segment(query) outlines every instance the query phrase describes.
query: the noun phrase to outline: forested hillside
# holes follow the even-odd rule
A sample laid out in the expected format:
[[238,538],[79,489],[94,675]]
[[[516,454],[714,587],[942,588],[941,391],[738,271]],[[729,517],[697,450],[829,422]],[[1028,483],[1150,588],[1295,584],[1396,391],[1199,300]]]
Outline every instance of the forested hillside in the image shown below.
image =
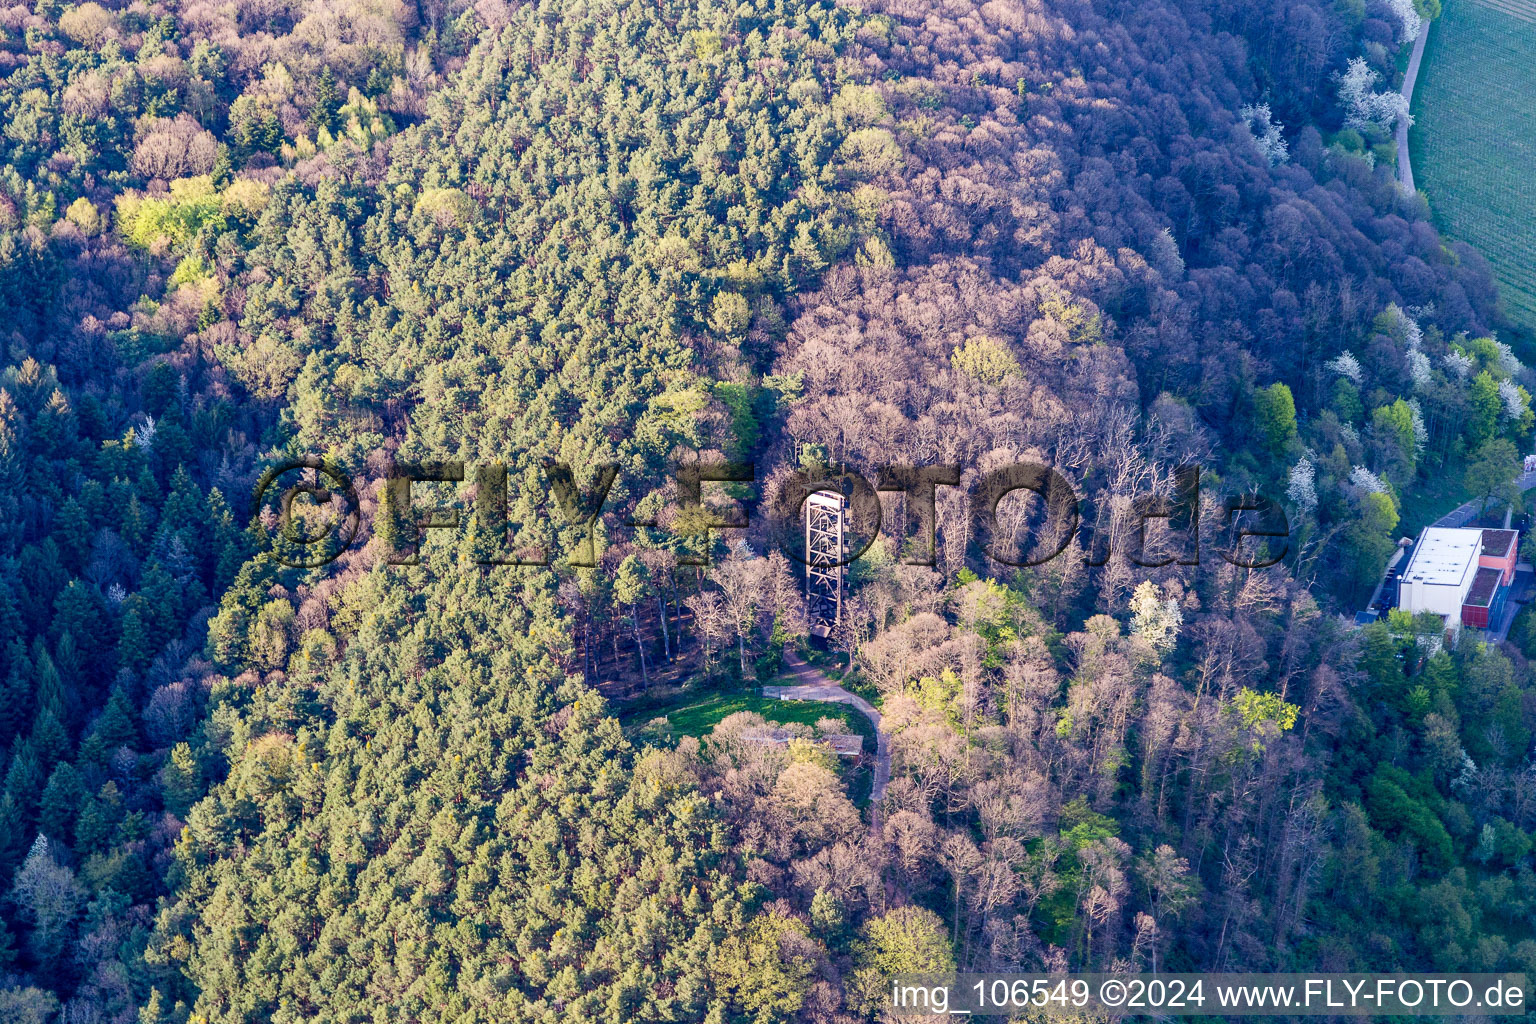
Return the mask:
[[[1500,338],[1495,287],[1475,251],[1443,240],[1389,170],[1394,57],[1431,9],[1399,1],[742,2],[207,3],[39,3],[0,10],[0,296],[6,347],[0,393],[0,715],[0,1019],[29,1022],[875,1020],[886,974],[915,969],[1523,970],[1534,973],[1536,632],[1432,654],[1428,633],[1346,625],[1418,505],[1506,491],[1532,435],[1531,372]],[[891,495],[884,532],[852,570],[846,611],[826,650],[808,640],[798,566],[774,550],[767,496],[795,470],[865,474],[900,463],[960,466],[961,487],[939,487],[933,565],[922,564],[916,511]],[[646,702],[768,683],[797,646],[881,705],[894,772],[880,808],[863,811],[811,726],[783,747],[754,742],[752,716],[729,717],[700,739],[646,720]],[[1083,531],[1059,558],[1020,570],[986,555],[964,492],[985,472],[1023,460],[1055,466],[1083,498]],[[264,469],[307,455],[326,458],[357,482],[362,534],[334,563],[299,569],[274,551],[275,513],[249,508]],[[1180,465],[1202,465],[1202,564],[1147,567],[1126,557],[1140,495],[1172,495]],[[1272,494],[1292,523],[1283,563],[1249,570],[1219,558],[1225,493]],[[465,483],[416,484],[409,508],[384,483],[393,465],[465,463]],[[752,461],[756,480],[710,485],[696,508],[677,466]],[[482,466],[507,465],[507,532],[499,533]],[[1010,498],[1001,524],[1017,541],[1042,513]],[[415,534],[424,511],[452,507],[462,525]]]

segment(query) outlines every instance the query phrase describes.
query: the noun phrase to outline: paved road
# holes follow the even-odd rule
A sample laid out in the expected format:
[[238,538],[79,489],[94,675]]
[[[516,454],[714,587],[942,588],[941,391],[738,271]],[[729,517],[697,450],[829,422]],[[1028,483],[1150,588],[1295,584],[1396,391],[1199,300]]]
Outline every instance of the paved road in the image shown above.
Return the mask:
[[[1431,526],[1458,528],[1463,526],[1478,516],[1484,504],[1480,498],[1466,503],[1434,522]],[[1536,486],[1536,470],[1522,473],[1516,478],[1517,489],[1522,492]]]
[[[1406,119],[1399,119],[1396,129],[1398,179],[1403,187],[1412,192],[1415,188],[1409,148],[1409,128]],[[1401,91],[1410,108],[1417,77],[1432,23],[1424,19],[1409,62]]]
[[[1495,645],[1506,641],[1514,618],[1518,613],[1522,605],[1512,599],[1506,599],[1498,617],[1491,621],[1488,632],[1489,638]],[[1512,592],[1517,593],[1522,585],[1519,571],[1511,585]]]
[[870,801],[872,828],[879,829],[879,805],[891,776],[891,758],[888,733],[881,729],[881,716],[878,710],[865,700],[832,680],[792,652],[785,650],[786,674],[782,677],[790,681],[788,685],[763,686],[764,697],[781,699],[836,702],[850,705],[865,715],[875,728],[877,740]]

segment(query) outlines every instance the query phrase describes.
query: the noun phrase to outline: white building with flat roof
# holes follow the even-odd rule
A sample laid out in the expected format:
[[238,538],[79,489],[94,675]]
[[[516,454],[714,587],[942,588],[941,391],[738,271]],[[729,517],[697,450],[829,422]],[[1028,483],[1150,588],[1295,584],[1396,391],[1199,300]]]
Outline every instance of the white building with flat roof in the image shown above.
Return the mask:
[[1398,607],[1414,614],[1426,611],[1445,616],[1448,626],[1454,628],[1460,624],[1462,607],[1476,577],[1483,543],[1483,530],[1475,529],[1430,527],[1421,532],[1410,561],[1400,574]]

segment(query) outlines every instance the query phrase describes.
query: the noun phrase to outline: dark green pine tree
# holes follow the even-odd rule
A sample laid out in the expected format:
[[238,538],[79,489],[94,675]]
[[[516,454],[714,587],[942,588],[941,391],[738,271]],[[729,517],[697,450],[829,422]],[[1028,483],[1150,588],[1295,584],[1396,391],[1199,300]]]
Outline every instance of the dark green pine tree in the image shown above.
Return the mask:
[[[229,147],[226,143],[221,143],[217,146],[215,161],[211,174],[213,183],[216,188],[224,188],[232,181],[234,168],[231,159]],[[205,325],[200,325],[200,329]]]
[[32,439],[36,451],[50,458],[61,458],[66,456],[75,439],[76,428],[68,400],[62,390],[55,388],[46,405],[32,421]]
[[81,504],[72,497],[61,506],[54,520],[53,536],[61,554],[64,566],[74,575],[80,574],[91,551],[92,533],[89,517]]
[[[82,673],[80,656],[72,631],[66,630],[60,633],[52,655],[45,657],[42,652],[34,659],[39,667],[39,684],[37,690],[38,706],[51,701],[50,694],[56,692],[58,699],[56,707],[61,708],[60,719],[67,727],[73,725],[80,710]],[[53,671],[45,677],[42,673],[49,668]]]
[[73,836],[75,820],[80,811],[87,794],[86,788],[78,770],[69,762],[60,762],[53,770],[45,787],[40,801],[39,824],[45,833],[55,838],[67,841]]
[[94,479],[85,482],[80,488],[77,496],[80,503],[89,517],[92,531],[101,522],[108,504],[108,498],[107,489],[102,482]]
[[157,509],[161,506],[164,496],[162,489],[154,473],[146,461],[141,467],[134,482],[135,491],[145,503],[153,509]]
[[[0,973],[9,972],[13,967],[17,958],[16,948],[14,938],[3,917],[0,917]],[[3,811],[0,811],[0,819],[3,819]],[[4,820],[0,820],[1,825]]]
[[8,642],[0,650],[0,670],[9,670],[11,642],[17,642],[22,635],[23,625],[18,604],[10,583],[7,563],[0,560],[0,637],[9,638]]
[[154,653],[154,648],[149,625],[145,622],[146,615],[140,610],[144,603],[143,598],[136,594],[124,601],[124,608],[117,648],[117,669],[138,672],[148,665]]
[[246,558],[244,546],[241,542],[242,535],[237,535],[235,539],[227,540],[217,548],[218,555],[214,569],[214,591],[221,594],[233,582],[244,563]]
[[204,331],[218,323],[223,319],[222,306],[213,298],[209,298],[205,303],[197,319],[197,327],[198,331]]
[[99,522],[119,530],[123,513],[134,495],[133,485],[127,480],[119,476],[113,477],[105,489],[103,507],[98,510]]
[[181,608],[188,614],[209,604],[209,593],[199,576],[191,575],[184,582],[180,583],[182,598]]
[[104,708],[91,728],[89,740],[99,744],[103,749],[110,751],[122,746],[136,746],[139,738],[131,701],[121,686],[113,690]]
[[25,423],[24,416],[7,390],[0,400],[0,485],[13,488],[24,477],[26,449],[21,433]]
[[77,580],[71,580],[54,602],[52,623],[49,633],[57,646],[66,632],[72,636],[79,663],[88,675],[100,675],[103,668],[112,668],[105,664],[116,643],[116,636],[108,610],[95,588]]
[[48,771],[69,753],[71,745],[69,736],[60,719],[60,709],[51,703],[40,707],[31,730],[32,747],[36,751],[41,770]]
[[205,497],[187,472],[184,465],[178,463],[170,482],[170,492],[161,511],[161,529],[177,531],[199,543],[207,538],[207,503]]
[[394,76],[381,65],[375,64],[370,71],[364,87],[365,94],[371,97],[389,91]]
[[165,1006],[165,1000],[159,987],[151,989],[150,995],[144,1006],[139,1010],[138,1019],[138,1024],[171,1024],[174,1018]]
[[221,594],[235,579],[246,559],[248,551],[244,543],[245,535],[237,526],[230,508],[222,492],[217,487],[210,489],[206,499],[205,521],[208,525],[207,570],[211,575],[207,576],[215,594]]
[[31,713],[34,689],[34,669],[19,638],[13,635],[8,651],[7,659],[9,666],[0,694],[0,742],[10,743]]
[[122,815],[121,797],[115,783],[109,780],[97,795],[86,801],[75,823],[74,845],[78,853],[84,856],[103,851],[109,847]]
[[119,533],[125,542],[133,551],[142,551],[150,535],[152,524],[150,512],[135,492],[123,508],[119,525]]
[[9,790],[0,794],[0,874],[9,879],[30,845],[30,835],[26,813]]
[[[178,374],[167,362],[154,362],[144,373],[140,385],[141,400],[146,412],[155,417],[164,417],[169,409],[180,406],[179,396],[180,388]],[[158,449],[158,432],[155,445]]]
[[248,648],[247,636],[249,628],[250,616],[238,602],[230,601],[227,596],[219,611],[209,620],[205,649],[206,656],[218,667],[233,674],[244,661]]
[[275,110],[263,108],[260,113],[259,119],[253,127],[250,134],[251,145],[258,150],[276,153],[283,143],[284,134],[281,122]]
[[151,559],[142,574],[138,596],[142,599],[139,608],[150,640],[151,656],[167,641],[176,635],[183,613],[181,589],[159,559]]
[[203,781],[201,768],[188,743],[180,742],[173,747],[159,775],[162,795],[166,809],[179,817],[185,817],[192,805],[201,797]]
[[23,817],[29,817],[35,812],[43,783],[43,774],[36,754],[28,739],[18,739],[13,744],[5,781],[5,794],[13,799]]
[[56,608],[55,602],[60,593],[69,584],[69,575],[62,565],[62,558],[52,537],[47,537],[39,544],[28,544],[22,550],[14,580],[15,591],[24,623],[30,633],[41,632],[49,628],[50,620],[49,612]]
[[167,476],[195,454],[193,442],[181,421],[179,409],[173,408],[158,424],[154,446],[154,461],[158,472]]
[[392,488],[384,485],[380,493],[380,499],[374,519],[374,533],[380,544],[385,558],[409,558],[409,552],[403,549],[409,545],[414,532],[407,520],[407,513],[400,508]]
[[337,84],[332,69],[328,65],[323,67],[316,83],[316,99],[309,115],[308,122],[313,128],[334,131],[341,105]]

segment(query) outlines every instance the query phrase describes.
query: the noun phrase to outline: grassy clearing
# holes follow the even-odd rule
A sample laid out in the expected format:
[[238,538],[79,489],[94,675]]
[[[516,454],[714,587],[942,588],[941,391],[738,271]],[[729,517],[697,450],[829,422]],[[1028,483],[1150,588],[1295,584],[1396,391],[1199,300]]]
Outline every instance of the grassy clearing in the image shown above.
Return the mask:
[[1412,484],[1411,500],[1407,500],[1400,514],[1400,522],[1396,532],[1399,536],[1416,537],[1421,530],[1474,497],[1466,491],[1462,466],[1452,464],[1437,472],[1430,472],[1416,479]]
[[1536,0],[1445,0],[1443,17],[1432,28],[1414,99],[1415,124],[1410,137],[1416,181],[1429,198],[1441,230],[1473,245],[1489,260],[1499,280],[1505,310],[1514,321],[1536,331],[1536,138]]
[[868,760],[877,748],[874,727],[865,716],[847,705],[828,702],[784,701],[745,694],[717,693],[706,697],[690,699],[672,706],[638,709],[630,714],[621,714],[620,721],[627,733],[635,733],[656,717],[666,717],[671,725],[673,737],[706,735],[727,716],[740,712],[756,712],[770,722],[814,726],[821,718],[833,718],[842,722],[845,730],[863,737],[865,757],[856,764],[839,757],[839,774],[850,798],[860,808],[868,802],[872,781]]
[[867,717],[846,705],[826,702],[784,701],[743,694],[715,694],[674,708],[650,709],[635,716],[635,720],[620,719],[626,725],[642,726],[655,717],[667,717],[675,735],[704,736],[727,716],[740,712],[755,712],[773,723],[814,725],[820,718],[833,718],[843,722],[848,731],[866,737],[866,748],[870,747],[874,733]]

